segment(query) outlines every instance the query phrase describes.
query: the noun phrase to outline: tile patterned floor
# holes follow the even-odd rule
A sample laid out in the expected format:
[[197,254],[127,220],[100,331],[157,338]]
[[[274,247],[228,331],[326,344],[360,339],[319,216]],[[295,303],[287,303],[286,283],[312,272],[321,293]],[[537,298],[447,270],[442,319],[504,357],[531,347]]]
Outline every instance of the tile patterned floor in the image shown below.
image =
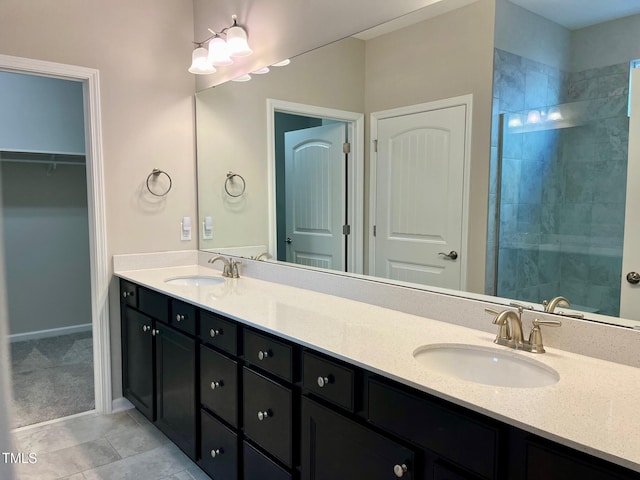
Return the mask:
[[21,430],[13,433],[14,451],[28,454],[34,452],[38,456],[35,464],[19,464],[15,470],[15,480],[209,480],[208,476],[135,409],[108,415],[89,414],[55,423]]

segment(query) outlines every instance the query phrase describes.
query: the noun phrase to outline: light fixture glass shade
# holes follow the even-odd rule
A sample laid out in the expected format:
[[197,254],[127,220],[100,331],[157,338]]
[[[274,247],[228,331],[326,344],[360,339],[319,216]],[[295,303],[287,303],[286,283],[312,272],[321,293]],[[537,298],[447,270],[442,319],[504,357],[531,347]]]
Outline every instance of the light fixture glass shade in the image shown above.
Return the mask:
[[537,124],[541,122],[541,115],[540,111],[536,110],[532,110],[527,113],[526,123],[529,124]]
[[213,66],[208,60],[208,52],[206,48],[200,46],[193,51],[192,56],[192,63],[188,70],[190,73],[197,74],[211,74],[216,72],[216,70]]
[[229,55],[235,57],[242,57],[251,55],[253,52],[249,46],[247,40],[247,33],[242,27],[235,25],[228,29],[226,34],[229,51]]
[[269,73],[270,69],[267,67],[263,67],[263,68],[256,70],[250,73],[255,74],[264,74]]
[[233,62],[229,55],[228,46],[224,39],[216,36],[209,41],[208,58],[209,63],[214,66],[224,66],[231,65]]
[[289,65],[291,62],[291,60],[289,59],[285,59],[285,60],[275,63],[271,66],[276,67],[280,67]]
[[561,112],[559,108],[554,106],[549,108],[547,116],[548,120],[555,121],[563,120],[563,117]]
[[522,127],[523,125],[521,116],[517,114],[514,114],[509,116],[508,123],[508,127],[513,128]]
[[237,82],[246,82],[251,80],[251,76],[248,74],[244,74],[246,75],[240,75],[242,76],[233,79],[232,81]]

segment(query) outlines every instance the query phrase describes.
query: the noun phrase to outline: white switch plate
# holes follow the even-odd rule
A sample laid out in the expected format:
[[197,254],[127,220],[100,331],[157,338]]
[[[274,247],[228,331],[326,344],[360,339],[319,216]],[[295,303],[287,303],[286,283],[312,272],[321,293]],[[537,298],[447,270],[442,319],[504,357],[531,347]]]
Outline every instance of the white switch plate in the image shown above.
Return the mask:
[[183,219],[181,223],[181,240],[183,241],[187,241],[191,240],[192,236],[191,234],[192,230],[191,217],[183,217]]

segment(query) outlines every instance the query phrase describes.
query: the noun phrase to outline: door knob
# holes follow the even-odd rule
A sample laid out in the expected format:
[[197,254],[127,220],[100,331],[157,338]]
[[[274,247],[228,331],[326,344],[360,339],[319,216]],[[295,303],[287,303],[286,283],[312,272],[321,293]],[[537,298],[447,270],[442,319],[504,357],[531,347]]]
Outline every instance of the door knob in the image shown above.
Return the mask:
[[636,272],[629,272],[626,276],[627,281],[631,284],[636,284],[640,283],[640,273]]
[[458,257],[458,253],[455,251],[453,250],[448,253],[440,252],[437,254],[443,256],[451,260],[456,260]]
[[291,244],[292,243],[292,239],[289,237],[287,237],[286,242],[287,244]]

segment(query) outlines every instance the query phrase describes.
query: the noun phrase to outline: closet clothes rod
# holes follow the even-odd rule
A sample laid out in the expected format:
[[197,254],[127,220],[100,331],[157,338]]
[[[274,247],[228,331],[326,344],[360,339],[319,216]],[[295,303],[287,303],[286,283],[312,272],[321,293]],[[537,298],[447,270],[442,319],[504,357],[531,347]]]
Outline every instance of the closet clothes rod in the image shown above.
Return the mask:
[[86,163],[76,162],[72,161],[58,160],[33,160],[4,158],[0,158],[0,162],[17,163],[40,164],[51,165],[49,164],[64,165],[73,165],[86,166]]

